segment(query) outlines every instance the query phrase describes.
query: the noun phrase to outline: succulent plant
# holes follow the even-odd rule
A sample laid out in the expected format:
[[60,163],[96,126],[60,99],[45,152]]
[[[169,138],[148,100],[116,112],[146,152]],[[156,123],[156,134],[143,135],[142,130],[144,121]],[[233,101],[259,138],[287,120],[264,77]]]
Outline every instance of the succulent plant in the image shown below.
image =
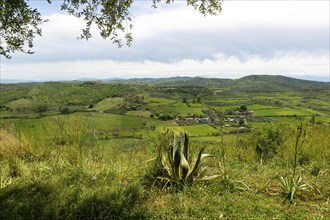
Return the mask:
[[202,177],[202,173],[205,169],[205,167],[201,167],[201,161],[208,157],[212,157],[212,154],[203,154],[205,147],[201,148],[197,157],[193,159],[189,153],[189,138],[187,133],[184,133],[184,138],[180,137],[176,141],[173,134],[173,141],[171,141],[170,146],[166,149],[159,151],[159,160],[161,163],[165,175],[158,177],[158,179],[165,180],[167,185],[170,182],[189,184],[196,180],[207,180],[215,178],[220,175],[206,176]]

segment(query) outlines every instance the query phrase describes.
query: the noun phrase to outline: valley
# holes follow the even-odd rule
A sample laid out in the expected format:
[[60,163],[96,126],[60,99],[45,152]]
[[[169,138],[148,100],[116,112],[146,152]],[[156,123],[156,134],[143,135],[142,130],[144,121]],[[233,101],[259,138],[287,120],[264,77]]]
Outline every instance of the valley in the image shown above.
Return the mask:
[[[329,219],[330,177],[330,86],[329,82],[318,82],[301,80],[280,76],[244,76],[235,80],[180,77],[159,79],[139,79],[104,81],[83,81],[1,84],[0,117],[1,141],[0,164],[1,168],[0,205],[0,218],[14,218],[25,215],[32,219],[37,217],[48,218],[53,215],[55,219],[70,216],[74,219],[90,218],[129,219],[239,219],[254,218]],[[157,163],[158,150],[182,140],[184,134],[188,134],[191,153],[197,156],[200,147],[213,156],[205,162],[206,176],[218,176],[208,181],[197,181],[187,187],[168,177],[166,185],[160,177],[167,169],[159,170]],[[304,185],[297,181],[301,176]]]

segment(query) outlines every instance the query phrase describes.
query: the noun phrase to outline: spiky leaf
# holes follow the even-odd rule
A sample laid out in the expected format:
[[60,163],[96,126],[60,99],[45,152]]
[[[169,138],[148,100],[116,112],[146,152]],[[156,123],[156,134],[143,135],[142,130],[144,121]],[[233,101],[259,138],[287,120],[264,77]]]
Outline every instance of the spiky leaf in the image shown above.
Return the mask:
[[181,179],[182,179],[180,175],[180,167],[182,151],[181,144],[179,141],[177,144],[177,149],[175,150],[174,157],[174,173],[176,178]]
[[198,155],[197,159],[195,163],[194,162],[192,166],[189,170],[189,174],[188,172],[187,179],[190,180],[191,180],[197,171],[198,169],[198,167],[200,163],[203,152],[205,148],[204,146],[203,149],[202,147]]
[[184,181],[187,177],[187,176],[189,169],[189,164],[184,155],[182,153],[181,157],[181,161],[180,166],[182,173],[182,179],[184,179]]
[[205,158],[212,157],[214,157],[214,155],[210,154],[202,154],[201,159],[201,160]]
[[187,159],[185,160],[189,160],[189,138],[187,133],[184,133],[184,157]]

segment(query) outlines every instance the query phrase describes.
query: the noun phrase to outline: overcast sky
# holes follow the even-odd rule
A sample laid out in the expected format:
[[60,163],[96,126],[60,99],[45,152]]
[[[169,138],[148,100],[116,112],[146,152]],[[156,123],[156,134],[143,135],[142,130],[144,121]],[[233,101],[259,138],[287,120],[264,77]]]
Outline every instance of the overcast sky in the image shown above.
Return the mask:
[[43,25],[43,36],[35,39],[34,55],[15,53],[10,61],[1,56],[1,79],[39,80],[43,81],[56,80],[72,80],[82,78],[123,78],[148,77],[193,76],[228,78],[239,78],[243,76],[254,74],[276,74],[300,78],[329,81],[329,1],[243,1],[229,0],[223,2],[223,11],[217,16],[203,16],[192,8],[186,6],[185,1],[176,1],[169,5],[160,4],[158,9],[152,9],[149,1],[135,1],[131,10],[133,16],[133,42],[131,47],[118,48],[108,40],[104,40],[98,36],[97,30],[93,31],[93,37],[90,41],[76,40],[84,26],[83,21],[72,17],[59,10],[61,1],[55,1],[50,5],[43,1],[29,0],[30,5],[37,8],[42,12],[42,16],[50,21]]

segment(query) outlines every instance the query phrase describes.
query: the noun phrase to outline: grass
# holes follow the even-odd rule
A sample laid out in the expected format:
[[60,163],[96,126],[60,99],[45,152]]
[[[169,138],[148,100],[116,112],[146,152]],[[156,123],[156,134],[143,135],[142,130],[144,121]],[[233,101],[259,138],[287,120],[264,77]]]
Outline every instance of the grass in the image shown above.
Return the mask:
[[[164,128],[176,125],[175,121],[162,121],[148,117],[139,117],[142,116],[138,114],[128,115],[122,115],[110,114],[95,112],[91,112],[89,113],[77,113],[66,115],[53,116],[36,119],[21,119],[14,122],[23,132],[39,145],[50,144],[55,136],[62,132],[65,132],[73,129],[76,123],[80,123],[94,127],[97,138],[102,139],[107,139],[115,137],[119,138],[130,137],[134,137],[149,136],[156,129],[161,132]],[[61,127],[64,122],[65,126]]]
[[26,98],[23,98],[19,99],[12,101],[8,104],[8,108],[9,107],[13,109],[21,108],[24,107],[31,108],[33,103],[32,104],[32,100]]
[[256,116],[295,116],[293,115],[302,116],[311,115],[311,113],[307,111],[299,109],[294,109],[286,107],[284,107],[282,108],[262,109],[256,110]]
[[248,107],[248,109],[256,111],[256,110],[267,109],[272,109],[275,107],[271,106],[264,105],[258,104],[252,104],[254,105],[250,105],[246,106]]
[[209,125],[205,124],[201,124],[203,125],[186,126],[182,126],[184,130],[188,132],[190,136],[210,136],[214,133],[219,133],[219,130],[218,130],[214,128]]
[[153,106],[166,105],[175,103],[176,101],[171,99],[151,97],[148,97],[147,100],[149,102],[148,104],[149,106]]
[[[179,190],[171,187],[165,190],[158,186],[152,176],[152,162],[147,162],[156,155],[156,147],[160,142],[159,133],[141,139],[122,139],[100,140],[92,144],[80,146],[75,144],[59,145],[47,145],[39,146],[30,136],[25,134],[24,142],[20,141],[24,135],[15,130],[1,130],[2,150],[20,143],[24,146],[29,146],[26,154],[22,147],[17,149],[18,153],[0,155],[0,177],[1,181],[0,196],[0,219],[15,219],[19,218],[34,219],[101,219],[160,219],[164,218],[177,219],[199,219],[204,218],[215,219],[219,218],[232,219],[257,219],[278,218],[301,219],[330,218],[327,201],[330,196],[330,178],[328,158],[330,158],[328,128],[316,125],[309,128],[305,144],[300,153],[307,159],[298,170],[314,188],[294,200],[294,205],[283,203],[280,186],[275,179],[277,173],[285,173],[294,153],[288,149],[294,141],[288,138],[287,148],[282,148],[279,154],[279,158],[275,158],[262,165],[253,160],[254,145],[248,134],[242,135],[225,135],[224,142],[227,158],[226,178],[221,177],[208,182],[197,182],[193,186]],[[191,138],[191,150],[194,155],[201,146],[206,146],[205,152],[214,154],[216,158],[210,158],[207,164],[210,174],[221,174],[223,164],[219,164],[220,159],[219,150],[220,137]],[[104,116],[120,121],[118,116],[111,116],[94,113],[104,121]],[[320,169],[320,173],[310,172],[317,167]],[[205,125],[200,126],[191,126],[201,130]],[[87,126],[86,129],[92,131],[93,127]],[[39,140],[46,137],[39,136]]]
[[114,107],[122,103],[124,99],[119,97],[115,97],[117,98],[107,98],[97,103],[94,108],[90,109],[92,110],[99,111],[104,111]]
[[128,115],[137,116],[148,118],[150,117],[151,113],[150,111],[128,111],[124,114]]
[[187,116],[192,114],[199,115],[203,115],[205,114],[201,111],[208,109],[206,107],[198,105],[196,107],[192,106],[189,106],[184,103],[177,102],[177,103],[166,105],[164,105],[152,106],[152,110],[157,113],[169,113],[175,115]]

